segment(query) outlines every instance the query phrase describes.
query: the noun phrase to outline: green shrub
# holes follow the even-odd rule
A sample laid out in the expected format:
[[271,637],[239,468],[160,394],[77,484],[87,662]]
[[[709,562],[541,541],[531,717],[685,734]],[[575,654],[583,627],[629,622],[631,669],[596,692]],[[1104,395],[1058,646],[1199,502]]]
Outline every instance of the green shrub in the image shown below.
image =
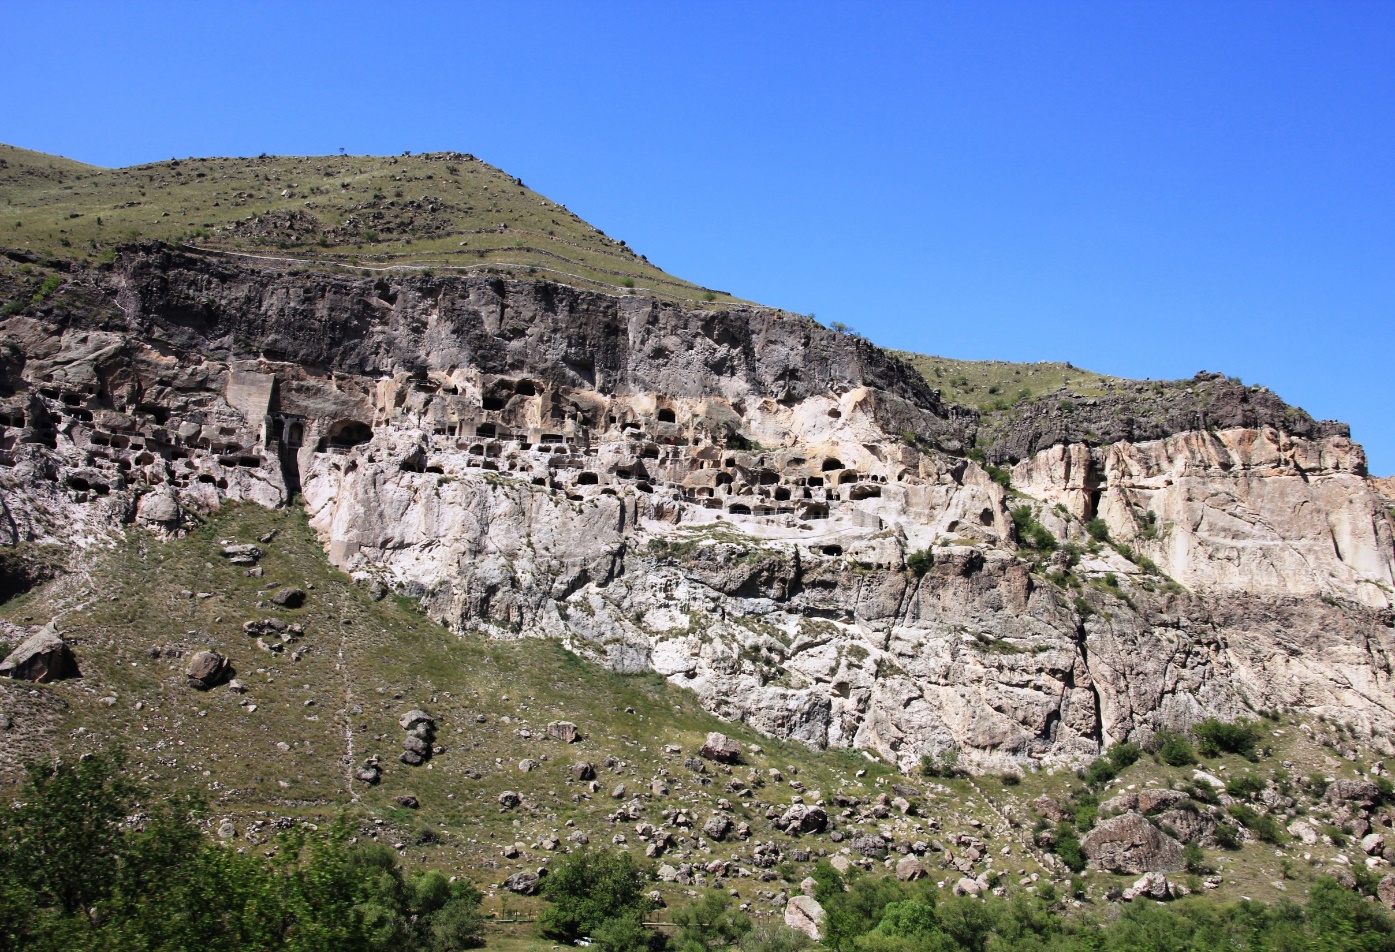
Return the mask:
[[959,774],[959,753],[951,748],[941,752],[938,759],[928,754],[922,755],[920,764],[922,775],[928,778],[953,778]]
[[1118,775],[1118,768],[1109,760],[1105,758],[1098,758],[1087,767],[1082,778],[1086,783],[1093,787],[1099,787],[1112,780]]
[[1195,764],[1197,760],[1195,751],[1191,743],[1184,736],[1171,732],[1158,732],[1157,739],[1159,744],[1158,755],[1162,762],[1170,766],[1179,767]]
[[1074,828],[1066,823],[1059,823],[1056,829],[1056,841],[1054,852],[1068,868],[1077,873],[1083,871],[1086,867],[1086,859]]
[[1183,847],[1182,860],[1186,871],[1193,874],[1201,875],[1211,872],[1206,865],[1203,850],[1195,843],[1188,843]]
[[1020,546],[1042,553],[1053,551],[1057,546],[1057,541],[1051,533],[1035,519],[1030,505],[1025,504],[1014,508],[1010,513],[1016,530]]
[[670,920],[678,930],[671,943],[676,952],[713,952],[730,947],[752,928],[751,920],[744,914],[731,908],[730,898],[724,892],[713,890],[707,892],[698,900],[673,910]]
[[1228,723],[1212,718],[1193,725],[1192,732],[1198,738],[1200,752],[1206,756],[1214,757],[1224,752],[1238,754],[1252,761],[1257,760],[1256,745],[1260,736],[1260,731],[1253,723],[1246,721],[1239,721]]
[[984,468],[991,480],[1004,488],[1011,488],[1011,474],[1010,470],[990,464],[984,464]]
[[1107,525],[1103,519],[1097,516],[1085,523],[1084,527],[1091,538],[1098,542],[1108,542],[1109,534]]
[[1111,746],[1105,755],[1113,765],[1121,772],[1136,763],[1142,754],[1142,747],[1136,743],[1117,743]]
[[1226,785],[1226,791],[1229,795],[1238,799],[1251,799],[1266,788],[1265,781],[1256,775],[1246,774],[1229,779]]
[[1281,827],[1274,817],[1266,813],[1262,813],[1245,804],[1233,804],[1227,809],[1228,814],[1257,836],[1261,841],[1276,845],[1284,840],[1284,835]]
[[933,553],[927,549],[919,549],[906,556],[906,564],[908,569],[917,576],[923,576],[934,564]]
[[631,921],[637,925],[654,906],[644,891],[645,875],[628,853],[583,848],[564,857],[543,881],[541,892],[548,905],[537,918],[544,936],[572,943],[583,936],[593,936],[602,940],[602,930],[609,928],[615,942],[635,939],[633,931],[618,921]]

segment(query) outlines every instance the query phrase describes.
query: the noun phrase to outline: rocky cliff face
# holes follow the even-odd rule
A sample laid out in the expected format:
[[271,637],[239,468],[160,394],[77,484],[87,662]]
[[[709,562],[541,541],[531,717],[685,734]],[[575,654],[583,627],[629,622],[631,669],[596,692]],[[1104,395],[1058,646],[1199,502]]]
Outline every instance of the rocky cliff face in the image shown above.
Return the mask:
[[[87,547],[129,521],[168,534],[231,498],[273,506],[300,499],[340,568],[414,597],[454,630],[500,637],[548,636],[623,670],[653,669],[694,690],[710,710],[810,744],[863,746],[904,765],[951,747],[983,769],[1024,760],[1078,762],[1112,742],[1259,708],[1296,708],[1351,721],[1384,750],[1395,716],[1390,686],[1395,558],[1389,503],[1367,479],[1361,453],[1339,426],[1317,424],[1263,392],[1231,393],[1232,415],[1178,403],[1175,414],[1132,437],[1056,443],[1023,429],[1012,494],[962,454],[983,422],[972,412],[942,404],[911,369],[864,342],[770,309],[686,307],[531,282],[296,269],[147,247],[129,250],[106,269],[64,271],[51,294],[29,296],[42,275],[4,268],[6,299],[36,301],[0,325],[3,542]],[[1022,537],[1034,523],[1052,533],[1054,547]]]

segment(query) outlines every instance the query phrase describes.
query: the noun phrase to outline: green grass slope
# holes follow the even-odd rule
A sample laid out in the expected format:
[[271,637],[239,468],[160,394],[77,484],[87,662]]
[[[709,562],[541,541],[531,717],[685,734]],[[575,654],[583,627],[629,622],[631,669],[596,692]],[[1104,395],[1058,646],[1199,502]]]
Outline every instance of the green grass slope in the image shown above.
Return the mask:
[[[551,639],[496,640],[451,634],[399,598],[373,601],[366,589],[329,565],[302,513],[230,505],[199,531],[167,543],[134,529],[117,546],[86,555],[86,566],[0,605],[0,621],[34,626],[55,617],[76,651],[83,677],[46,686],[0,681],[0,714],[9,720],[0,748],[0,797],[17,793],[20,762],[122,746],[135,775],[161,788],[198,790],[211,803],[210,834],[231,817],[245,848],[269,846],[279,817],[324,823],[343,812],[358,825],[359,834],[397,847],[409,865],[438,867],[490,887],[512,872],[535,869],[555,854],[538,844],[583,830],[593,844],[610,846],[618,833],[641,852],[636,821],[662,826],[664,810],[686,810],[693,822],[661,860],[675,865],[733,858],[749,865],[755,843],[776,841],[784,851],[838,852],[859,832],[881,831],[895,839],[952,842],[961,833],[984,839],[1005,884],[1049,871],[1032,843],[1039,794],[1067,803],[1084,783],[1070,770],[1039,770],[1009,784],[997,778],[903,779],[886,765],[846,750],[818,751],[765,738],[705,713],[691,694],[653,675],[619,675],[582,660]],[[1273,753],[1254,764],[1229,754],[1201,765],[1225,779],[1248,772],[1298,788],[1367,771],[1340,725],[1285,722],[1265,727]],[[1208,850],[1207,861],[1224,879],[1223,892],[1270,899],[1304,892],[1342,850],[1337,843],[1306,847],[1285,837],[1279,844],[1251,843],[1235,851]],[[765,819],[797,798],[823,796],[845,839],[786,836]],[[192,690],[182,672],[190,653],[210,647],[230,657],[247,692]],[[415,706],[434,714],[441,753],[416,769],[400,764],[400,715]],[[716,765],[697,775],[684,766],[711,729],[760,747],[729,775]],[[1172,768],[1146,756],[1091,799],[1101,800],[1131,785],[1188,786],[1193,768]],[[914,786],[918,812],[870,819],[861,806],[842,816],[835,795],[870,801],[894,782]],[[273,617],[304,625],[304,635],[279,654],[260,650],[242,622]],[[751,824],[752,840],[698,843],[698,831],[725,797],[733,820]],[[758,892],[795,888],[813,863],[784,861],[771,881],[731,880],[744,898],[762,902]],[[259,578],[223,558],[223,544],[267,539]],[[383,759],[384,779],[374,788],[350,779],[350,771],[372,753]],[[1092,872],[1077,883],[1096,899],[1133,878]],[[280,585],[301,587],[309,596],[301,609],[276,609],[269,598]],[[547,738],[546,725],[554,719],[576,722],[584,737],[574,745]],[[594,764],[600,789],[593,792],[568,772],[579,759]],[[1298,804],[1317,826],[1327,822],[1323,805],[1309,796]],[[726,787],[752,770],[762,779],[744,796]],[[614,818],[617,808],[639,796],[640,820]],[[522,795],[522,808],[502,810],[497,797],[508,789]],[[955,882],[959,872],[931,867],[931,877]],[[669,786],[666,796],[651,793],[656,777]],[[533,909],[534,901],[509,897],[516,909]],[[501,855],[514,842],[524,844],[518,857]],[[418,810],[399,804],[403,796],[418,798]],[[1360,862],[1350,842],[1343,852]]]
[[1045,361],[1030,363],[960,360],[901,351],[890,352],[914,367],[931,386],[940,390],[945,401],[990,412],[1005,409],[1017,403],[1036,399],[1064,388],[1082,396],[1102,393],[1106,382],[1122,383],[1127,381],[1074,367],[1070,364]]
[[290,257],[362,268],[446,268],[553,280],[602,290],[639,292],[698,302],[735,300],[669,275],[619,240],[610,238],[558,204],[527,188],[520,180],[469,155],[448,153],[387,157],[364,156],[193,158],[109,170],[0,144],[0,244],[68,258],[98,259],[121,243],[151,239],[243,254]]

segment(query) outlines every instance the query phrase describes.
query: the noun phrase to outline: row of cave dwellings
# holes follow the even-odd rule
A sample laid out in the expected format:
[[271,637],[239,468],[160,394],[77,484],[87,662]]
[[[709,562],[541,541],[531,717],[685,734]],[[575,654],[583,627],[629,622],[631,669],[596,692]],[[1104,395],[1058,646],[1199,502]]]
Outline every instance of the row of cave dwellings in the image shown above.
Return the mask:
[[62,479],[65,488],[78,495],[79,501],[134,486],[171,485],[179,489],[198,481],[226,490],[229,476],[235,469],[261,469],[267,462],[256,446],[245,444],[245,428],[234,414],[218,413],[209,394],[194,396],[191,402],[205,402],[209,406],[192,408],[184,420],[173,419],[168,408],[156,403],[140,403],[117,412],[110,407],[113,401],[99,384],[47,383],[0,402],[0,466],[14,467],[26,445],[58,450],[61,436],[70,442],[81,458],[61,474],[51,466],[44,471],[50,480]]
[[[459,395],[424,379],[415,381],[412,389],[428,398],[410,407],[380,408],[378,425],[407,424],[431,430],[434,448],[465,450],[468,468],[530,476],[534,485],[564,491],[574,501],[595,493],[613,495],[628,486],[645,493],[664,491],[687,502],[736,515],[793,516],[803,520],[827,519],[836,504],[880,497],[887,481],[912,483],[921,481],[915,463],[900,459],[883,460],[887,474],[860,471],[831,456],[808,460],[798,449],[741,450],[742,438],[661,398],[654,413],[641,412],[620,399],[609,399],[591,391],[546,387],[527,379],[486,378],[481,399]],[[446,474],[445,466],[427,453],[409,457],[402,467],[416,472]]]

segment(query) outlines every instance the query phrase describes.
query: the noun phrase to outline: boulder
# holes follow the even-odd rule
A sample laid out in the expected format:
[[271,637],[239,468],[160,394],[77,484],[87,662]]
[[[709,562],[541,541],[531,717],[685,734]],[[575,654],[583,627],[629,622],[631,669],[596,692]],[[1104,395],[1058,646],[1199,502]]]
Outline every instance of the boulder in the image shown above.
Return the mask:
[[1360,780],[1338,780],[1328,785],[1323,797],[1330,804],[1350,804],[1369,807],[1380,798],[1380,791],[1373,782]]
[[271,597],[271,601],[278,606],[293,609],[301,607],[305,602],[306,594],[303,590],[296,588],[282,588],[274,593]]
[[812,897],[816,894],[818,887],[818,882],[811,877],[807,877],[800,882],[799,887],[802,894],[806,896]]
[[553,721],[548,724],[546,729],[548,736],[565,743],[574,743],[580,739],[579,729],[574,723],[567,721]]
[[402,748],[423,757],[429,756],[430,752],[430,745],[425,741],[414,735],[409,734],[402,740]]
[[1379,900],[1389,908],[1395,909],[1395,873],[1391,873],[1382,878],[1378,884],[1376,892]]
[[1168,789],[1154,789],[1141,789],[1137,795],[1137,809],[1139,813],[1148,814],[1173,807],[1190,798],[1185,792]]
[[587,781],[595,779],[595,771],[593,765],[588,762],[582,761],[572,765],[569,772],[575,781]]
[[982,886],[977,880],[966,877],[961,877],[955,884],[953,888],[953,894],[960,896],[977,896],[981,894],[983,890]]
[[434,728],[434,719],[427,713],[419,709],[413,709],[398,717],[398,723],[403,730],[411,730],[418,725],[424,723]]
[[710,732],[707,737],[700,751],[701,756],[707,759],[725,763],[735,763],[739,761],[741,754],[741,748],[739,743],[718,732]]
[[1368,855],[1379,855],[1385,850],[1385,839],[1383,835],[1378,833],[1369,833],[1361,839],[1361,847],[1364,853]]
[[1145,874],[1122,893],[1122,900],[1129,901],[1140,898],[1148,898],[1156,900],[1164,900],[1170,897],[1171,893],[1170,886],[1166,876],[1159,872]]
[[418,799],[412,795],[400,795],[393,798],[396,803],[408,809],[418,809],[420,805]]
[[1090,866],[1118,873],[1166,872],[1181,869],[1182,845],[1160,831],[1141,815],[1135,812],[1128,812],[1120,816],[1102,821],[1081,839],[1081,845]]
[[370,785],[375,785],[380,781],[381,777],[380,769],[374,765],[365,765],[356,769],[354,773],[355,778],[361,782]]
[[530,758],[525,758],[518,763],[518,769],[522,772],[526,773],[534,770],[541,766],[539,762]]
[[530,896],[538,893],[539,877],[536,873],[524,872],[518,872],[506,878],[502,885],[504,889],[517,894]]
[[905,856],[897,862],[895,870],[896,879],[903,881],[910,881],[920,879],[926,875],[923,865],[915,856]]
[[853,851],[867,857],[876,859],[885,856],[887,849],[886,841],[879,834],[862,834],[853,838],[850,845]]
[[790,928],[801,932],[816,941],[821,940],[821,929],[825,914],[823,907],[813,897],[805,895],[797,895],[789,898],[784,915],[784,922]]
[[232,668],[228,660],[216,652],[209,650],[204,650],[193,655],[187,663],[185,673],[191,686],[199,690],[207,690],[217,686],[231,676]]
[[519,794],[510,790],[506,790],[498,796],[497,801],[503,809],[512,809],[518,807],[521,803],[521,798]]
[[165,530],[176,528],[182,520],[182,510],[174,493],[168,489],[158,490],[142,495],[137,505],[136,516],[137,522],[148,527]]
[[254,565],[265,553],[255,544],[234,544],[222,547],[222,555],[233,564],[240,565]]
[[1043,795],[1032,801],[1032,805],[1039,815],[1054,823],[1062,822],[1066,819],[1067,813],[1057,802],[1048,796]]
[[40,683],[46,683],[70,677],[80,677],[80,672],[67,643],[58,635],[55,623],[51,622],[37,633],[26,640],[0,663],[0,676]]
[[720,841],[725,838],[732,825],[730,818],[721,814],[713,814],[706,822],[703,827],[703,831],[709,838]]
[[828,820],[826,812],[820,807],[801,804],[794,804],[782,814],[776,824],[788,833],[793,834],[822,832],[826,828]]

